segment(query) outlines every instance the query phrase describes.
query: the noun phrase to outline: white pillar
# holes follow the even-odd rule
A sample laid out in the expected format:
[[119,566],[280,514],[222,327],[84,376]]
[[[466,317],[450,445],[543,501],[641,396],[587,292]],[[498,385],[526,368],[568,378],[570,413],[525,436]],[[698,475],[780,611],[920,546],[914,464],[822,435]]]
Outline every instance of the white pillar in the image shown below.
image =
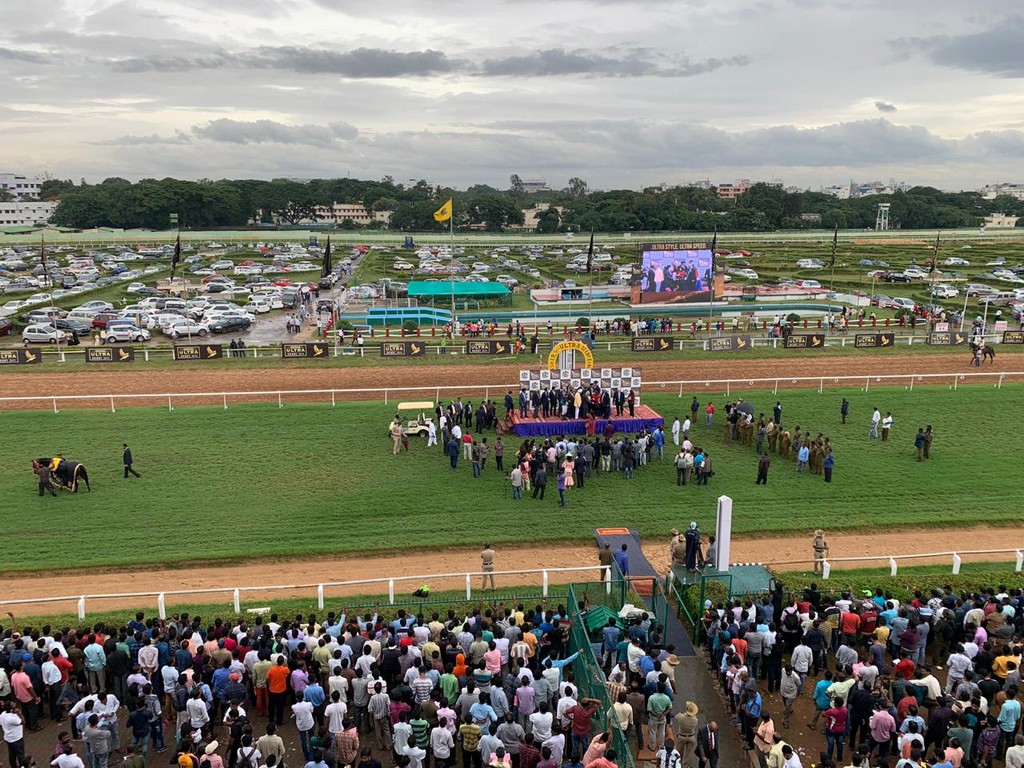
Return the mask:
[[548,596],[549,580],[549,575],[546,569],[542,573],[542,596],[546,598]]
[[85,597],[81,596],[78,601],[77,606],[77,611],[79,620],[84,620],[86,615],[85,608]]
[[822,580],[828,580],[830,576],[831,566],[827,560],[822,560]]
[[470,572],[465,574],[466,594],[466,599],[469,600],[471,599],[471,576]]
[[235,614],[240,614],[240,592],[237,588],[233,590],[233,607]]
[[959,575],[961,568],[961,559],[959,555],[953,552],[953,558],[952,573],[955,575]]
[[896,577],[898,568],[896,560],[890,556],[889,560],[890,574],[891,577]]
[[317,588],[317,598],[318,610],[324,610],[324,588],[323,584],[319,584]]
[[723,495],[718,498],[716,529],[716,562],[712,564],[718,571],[729,571],[731,539],[732,506],[733,502],[731,497]]
[[166,619],[166,614],[165,597],[164,593],[160,593],[157,599],[158,615],[161,620]]
[[394,579],[389,579],[388,585],[389,589],[389,604],[394,604],[395,600],[395,586]]

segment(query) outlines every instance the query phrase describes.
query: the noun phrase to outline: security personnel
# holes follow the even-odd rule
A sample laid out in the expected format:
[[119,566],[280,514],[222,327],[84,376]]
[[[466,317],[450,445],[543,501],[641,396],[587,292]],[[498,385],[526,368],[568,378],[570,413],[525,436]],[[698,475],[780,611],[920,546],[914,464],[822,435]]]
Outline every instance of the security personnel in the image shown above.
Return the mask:
[[49,466],[41,463],[36,471],[38,478],[38,494],[41,498],[48,491],[52,496],[56,497],[57,495],[51,484],[51,472]]
[[133,475],[137,478],[141,476],[139,473],[133,469],[133,458],[132,453],[127,443],[123,443],[123,454],[124,478],[128,478],[129,474]]

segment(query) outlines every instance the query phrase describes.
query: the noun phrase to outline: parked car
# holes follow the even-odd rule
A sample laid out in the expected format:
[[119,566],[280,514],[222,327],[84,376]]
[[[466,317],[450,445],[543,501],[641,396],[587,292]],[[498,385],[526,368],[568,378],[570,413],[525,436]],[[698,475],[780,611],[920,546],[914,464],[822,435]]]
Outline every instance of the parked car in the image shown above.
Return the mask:
[[228,314],[223,314],[216,317],[209,322],[208,328],[211,333],[227,333],[239,331],[249,331],[252,325],[252,321],[242,315]]
[[144,342],[150,338],[150,332],[137,326],[128,324],[112,324],[108,323],[103,335],[103,341],[109,344],[113,343],[134,342]]
[[193,335],[202,337],[208,335],[210,331],[208,325],[186,318],[181,318],[173,324],[164,328],[164,332],[172,338]]
[[958,257],[948,257],[941,262],[946,266],[968,266],[971,264],[968,260]]
[[55,343],[67,339],[67,334],[62,330],[57,329],[53,325],[45,324],[28,325],[22,332],[22,340],[26,343]]
[[954,286],[946,284],[941,284],[934,286],[934,296],[943,299],[954,298],[959,295],[958,289]]
[[967,296],[974,297],[996,293],[996,289],[991,286],[981,283],[969,283],[965,285],[964,290]]
[[13,332],[13,323],[9,318],[0,316],[0,336],[4,336],[9,335]]
[[886,295],[873,295],[870,299],[870,305],[882,308],[892,307],[892,298]]
[[911,277],[904,273],[900,272],[886,272],[881,275],[881,279],[883,282],[896,283],[911,283]]
[[904,297],[896,297],[891,300],[891,306],[896,309],[906,309],[912,311],[916,305],[916,302],[912,299]]
[[815,259],[801,259],[796,262],[796,267],[799,269],[822,269],[826,265],[822,261]]

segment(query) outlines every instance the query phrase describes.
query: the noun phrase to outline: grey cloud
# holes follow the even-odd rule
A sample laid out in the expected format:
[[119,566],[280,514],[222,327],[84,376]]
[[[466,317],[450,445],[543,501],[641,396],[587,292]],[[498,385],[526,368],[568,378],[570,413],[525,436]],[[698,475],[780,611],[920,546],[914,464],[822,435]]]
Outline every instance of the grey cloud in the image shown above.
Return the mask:
[[688,77],[703,74],[727,66],[746,66],[750,60],[742,55],[726,58],[712,58],[693,62],[685,57],[672,61],[661,62],[648,50],[637,50],[618,56],[611,56],[596,54],[580,49],[570,51],[558,48],[552,48],[525,55],[488,59],[483,62],[482,74],[493,76],[537,76],[580,75],[623,77],[653,76],[668,77]]
[[0,60],[17,61],[35,64],[48,64],[53,62],[54,57],[42,53],[20,49],[14,49],[0,46]]
[[324,126],[311,124],[297,125],[290,125],[267,119],[252,121],[243,121],[221,118],[199,126],[193,126],[191,132],[196,138],[235,144],[261,144],[274,143],[292,145],[308,145],[324,147],[331,146],[337,141],[345,141],[353,139],[358,135],[358,130],[352,125],[342,122],[332,122]]
[[953,68],[1011,78],[1024,77],[1024,58],[1021,54],[1020,43],[1024,30],[1024,18],[1013,17],[996,26],[978,32],[956,36],[944,35],[922,38],[904,38],[893,41],[891,45],[898,53],[915,53],[923,55],[933,63]]
[[126,73],[156,72],[177,72],[195,70],[211,70],[232,68],[282,70],[310,74],[335,74],[350,78],[382,78],[444,74],[453,70],[457,65],[442,52],[431,50],[404,52],[383,49],[361,48],[341,53],[322,49],[287,46],[280,46],[239,53],[219,52],[189,56],[169,56],[135,57],[111,60],[110,65],[114,71]]
[[880,112],[885,113],[892,113],[898,110],[897,106],[889,102],[877,100],[874,103],[875,108]]
[[185,145],[193,143],[192,137],[181,131],[177,131],[172,136],[161,136],[156,134],[144,135],[127,135],[112,139],[89,142],[90,144],[98,146],[138,146],[161,145]]

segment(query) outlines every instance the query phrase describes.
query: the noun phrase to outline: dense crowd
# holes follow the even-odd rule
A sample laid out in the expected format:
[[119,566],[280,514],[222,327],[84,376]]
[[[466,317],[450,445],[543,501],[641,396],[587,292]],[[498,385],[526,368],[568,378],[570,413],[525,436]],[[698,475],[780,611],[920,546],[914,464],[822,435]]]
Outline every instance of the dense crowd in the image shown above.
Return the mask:
[[[856,768],[937,766],[943,768],[990,768],[999,760],[1009,768],[1024,767],[1024,737],[1021,733],[1021,635],[1024,630],[1024,592],[1002,586],[957,594],[948,586],[901,600],[883,592],[825,595],[813,584],[801,595],[787,600],[780,587],[771,598],[705,606],[702,635],[710,663],[745,742],[762,766],[777,768],[801,765],[792,741],[794,708],[805,702],[814,708],[807,726],[822,733],[820,742],[799,749],[821,756],[817,766],[848,765]],[[826,543],[815,538],[815,558],[822,557]],[[782,756],[788,745],[792,756]]]
[[[209,621],[183,614],[164,621],[139,615],[124,627],[6,629],[0,646],[0,696],[5,704],[0,720],[10,768],[52,761],[57,768],[105,768],[122,755],[128,768],[143,768],[158,753],[171,752],[179,768],[272,768],[296,764],[314,768],[381,768],[381,761],[403,768],[447,768],[460,759],[464,768],[494,766],[521,768],[616,768],[611,732],[594,733],[599,701],[580,696],[571,671],[578,654],[567,654],[569,621],[566,608],[517,607],[475,610],[467,616],[413,616],[400,609],[390,620],[377,614],[302,616],[283,621],[273,614],[251,620]],[[632,631],[630,644],[661,665],[671,654],[645,614]],[[25,735],[42,729],[47,719],[57,725],[53,755],[26,754]],[[670,685],[665,675],[651,691]]]

